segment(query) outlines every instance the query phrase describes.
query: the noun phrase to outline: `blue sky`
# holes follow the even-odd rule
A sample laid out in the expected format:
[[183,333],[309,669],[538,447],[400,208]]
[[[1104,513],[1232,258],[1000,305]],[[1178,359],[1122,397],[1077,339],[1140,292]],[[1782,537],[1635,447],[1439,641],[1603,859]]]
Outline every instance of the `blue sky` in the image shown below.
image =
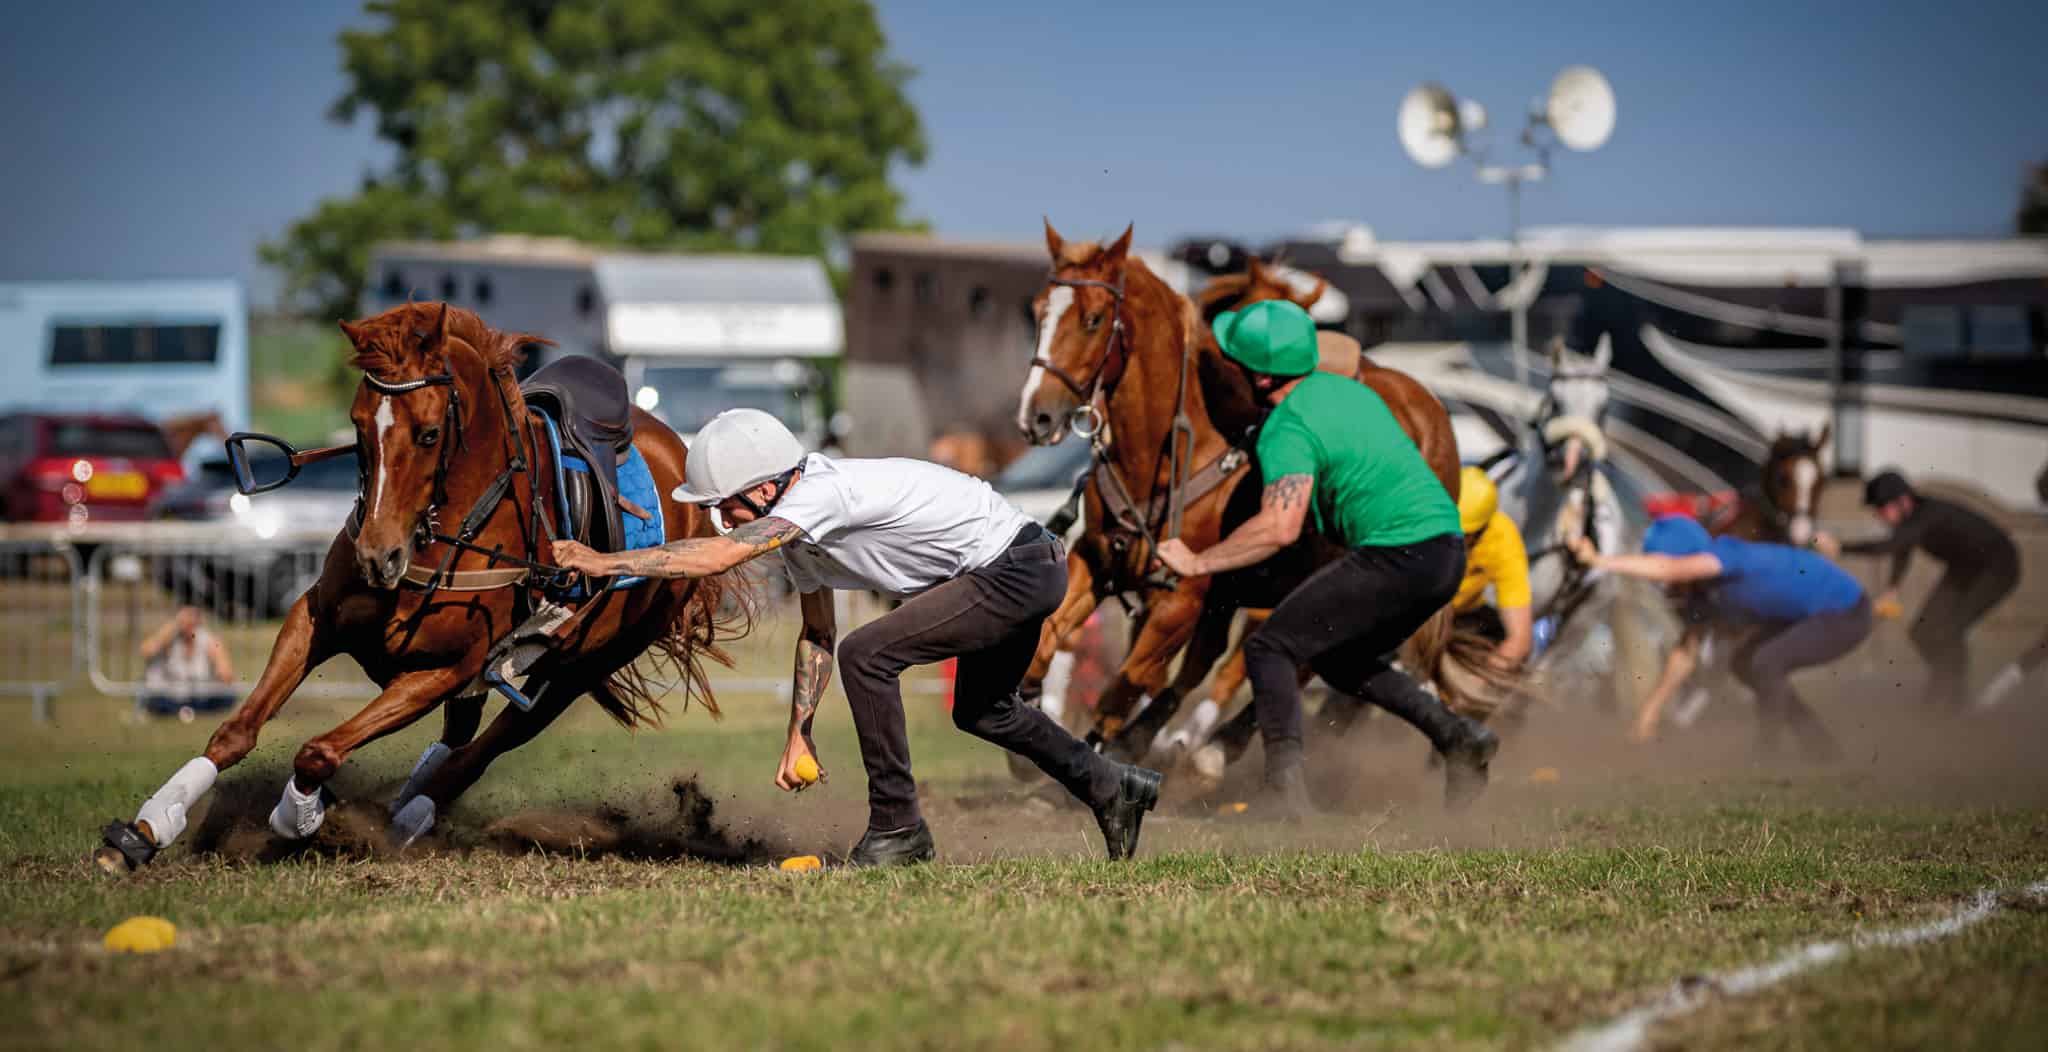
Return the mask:
[[[1429,238],[1504,234],[1506,200],[1459,169],[1426,172],[1407,161],[1394,138],[1394,109],[1409,86],[1431,78],[1487,105],[1498,125],[1510,123],[1565,65],[1590,62],[1606,71],[1620,99],[1618,132],[1600,152],[1559,158],[1553,180],[1527,194],[1525,222],[1650,225],[1842,225],[1880,236],[1997,235],[2007,230],[2025,163],[2048,157],[2048,67],[2039,5],[1709,4],[1103,4],[1056,0],[988,5],[883,1],[880,12],[897,57],[921,71],[911,87],[933,145],[927,166],[903,174],[913,213],[953,238],[1031,240],[1042,212],[1069,234],[1100,234],[1134,221],[1142,244],[1199,232],[1263,238],[1334,218],[1364,220],[1384,237]],[[76,0],[12,22],[0,45],[0,278],[241,275],[262,300],[275,286],[254,261],[254,247],[329,194],[345,193],[384,156],[365,126],[335,126],[323,114],[342,88],[334,34],[366,19],[356,3],[139,5]]]

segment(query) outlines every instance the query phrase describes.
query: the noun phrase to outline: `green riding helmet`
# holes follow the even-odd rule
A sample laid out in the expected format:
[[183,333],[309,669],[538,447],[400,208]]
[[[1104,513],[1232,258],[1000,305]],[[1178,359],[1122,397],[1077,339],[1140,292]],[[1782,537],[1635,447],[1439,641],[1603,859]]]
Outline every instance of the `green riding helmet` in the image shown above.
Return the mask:
[[1212,330],[1226,356],[1254,372],[1283,377],[1305,376],[1317,370],[1319,358],[1315,324],[1306,310],[1290,300],[1271,300],[1255,303],[1240,310],[1220,314],[1213,321]]

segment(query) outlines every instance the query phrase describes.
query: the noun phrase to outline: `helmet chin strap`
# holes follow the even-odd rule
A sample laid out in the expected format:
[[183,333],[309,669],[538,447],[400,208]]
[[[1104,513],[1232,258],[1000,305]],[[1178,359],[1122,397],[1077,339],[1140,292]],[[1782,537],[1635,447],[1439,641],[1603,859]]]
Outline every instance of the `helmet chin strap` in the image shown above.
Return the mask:
[[793,476],[798,469],[793,467],[772,479],[776,486],[776,494],[764,507],[746,493],[734,494],[734,499],[751,512],[756,520],[767,518],[775,504],[786,494]]

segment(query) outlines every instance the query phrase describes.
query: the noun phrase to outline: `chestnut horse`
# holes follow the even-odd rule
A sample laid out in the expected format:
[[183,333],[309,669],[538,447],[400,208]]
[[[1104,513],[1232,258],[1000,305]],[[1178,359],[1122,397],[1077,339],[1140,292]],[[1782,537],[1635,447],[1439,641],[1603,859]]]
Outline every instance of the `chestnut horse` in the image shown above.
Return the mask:
[[[1045,231],[1053,272],[1033,305],[1040,326],[1036,354],[1020,398],[1018,426],[1033,444],[1057,444],[1077,422],[1100,428],[1101,458],[1084,487],[1085,529],[1070,554],[1068,591],[1060,608],[1049,618],[1026,682],[1041,680],[1057,647],[1107,596],[1138,593],[1145,606],[1137,636],[1116,678],[1099,701],[1096,735],[1126,753],[1142,754],[1163,718],[1146,719],[1141,736],[1116,740],[1140,695],[1153,694],[1152,710],[1170,715],[1187,689],[1200,681],[1226,646],[1230,613],[1239,606],[1270,607],[1313,568],[1341,553],[1329,542],[1312,536],[1256,567],[1208,578],[1169,580],[1154,576],[1152,550],[1157,540],[1177,535],[1198,551],[1220,541],[1228,517],[1239,522],[1255,510],[1260,490],[1236,446],[1263,415],[1245,379],[1227,364],[1195,305],[1163,282],[1141,261],[1129,258],[1130,228],[1110,246],[1066,242],[1047,221]],[[1379,393],[1455,498],[1459,464],[1447,412],[1431,394],[1404,374],[1374,367],[1360,377]],[[1167,665],[1195,638],[1203,644],[1182,659],[1181,676],[1167,689]],[[1447,611],[1420,633],[1448,639]]]
[[1817,533],[1818,504],[1825,473],[1820,457],[1831,437],[1831,423],[1823,425],[1819,432],[1780,432],[1773,440],[1754,490],[1745,492],[1733,512],[1706,524],[1715,535],[1730,535],[1739,539],[1805,546],[1812,542]]
[[[356,517],[331,543],[320,578],[287,612],[267,664],[245,702],[214,732],[202,756],[190,761],[142,808],[135,822],[110,824],[96,859],[112,873],[145,864],[185,828],[187,813],[218,773],[243,759],[298,685],[325,660],[346,653],[383,689],[358,714],[300,747],[271,828],[286,839],[310,837],[325,818],[322,788],[357,748],[406,727],[445,702],[444,730],[401,791],[393,838],[409,843],[501,754],[531,739],[585,693],[627,728],[658,723],[663,709],[636,658],[654,650],[680,671],[685,705],[693,694],[717,714],[701,658],[724,659],[716,645],[731,626],[719,616],[722,581],[649,581],[618,589],[600,588],[559,627],[524,685],[531,708],[509,706],[478,735],[485,695],[479,679],[494,645],[518,627],[555,577],[541,561],[565,525],[556,518],[555,461],[537,413],[530,415],[512,372],[531,335],[493,330],[472,313],[445,305],[412,303],[356,323],[342,322],[364,375],[351,408],[363,481]],[[635,409],[635,443],[664,496],[682,481],[687,448],[670,429]],[[707,515],[691,505],[664,503],[665,534],[671,540],[710,533]],[[464,521],[451,539],[442,519]]]

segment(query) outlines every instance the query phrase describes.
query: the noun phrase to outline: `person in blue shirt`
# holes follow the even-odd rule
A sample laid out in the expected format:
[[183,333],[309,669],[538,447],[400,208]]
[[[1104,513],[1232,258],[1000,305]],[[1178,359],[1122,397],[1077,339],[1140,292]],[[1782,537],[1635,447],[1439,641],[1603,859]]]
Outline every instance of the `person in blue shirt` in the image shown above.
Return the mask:
[[1754,629],[1733,660],[1733,671],[1758,696],[1759,746],[1772,749],[1788,727],[1810,759],[1831,760],[1840,754],[1833,737],[1789,683],[1791,672],[1837,660],[1859,646],[1872,631],[1872,606],[1859,581],[1823,556],[1802,548],[1713,537],[1698,523],[1680,515],[1654,521],[1644,537],[1643,554],[1600,554],[1584,541],[1574,546],[1574,555],[1588,566],[1667,585],[1684,600],[1686,634],[1667,659],[1664,672],[1639,715],[1634,736],[1641,741],[1653,737],[1661,710],[1696,667],[1700,643],[1711,624],[1748,626]]

